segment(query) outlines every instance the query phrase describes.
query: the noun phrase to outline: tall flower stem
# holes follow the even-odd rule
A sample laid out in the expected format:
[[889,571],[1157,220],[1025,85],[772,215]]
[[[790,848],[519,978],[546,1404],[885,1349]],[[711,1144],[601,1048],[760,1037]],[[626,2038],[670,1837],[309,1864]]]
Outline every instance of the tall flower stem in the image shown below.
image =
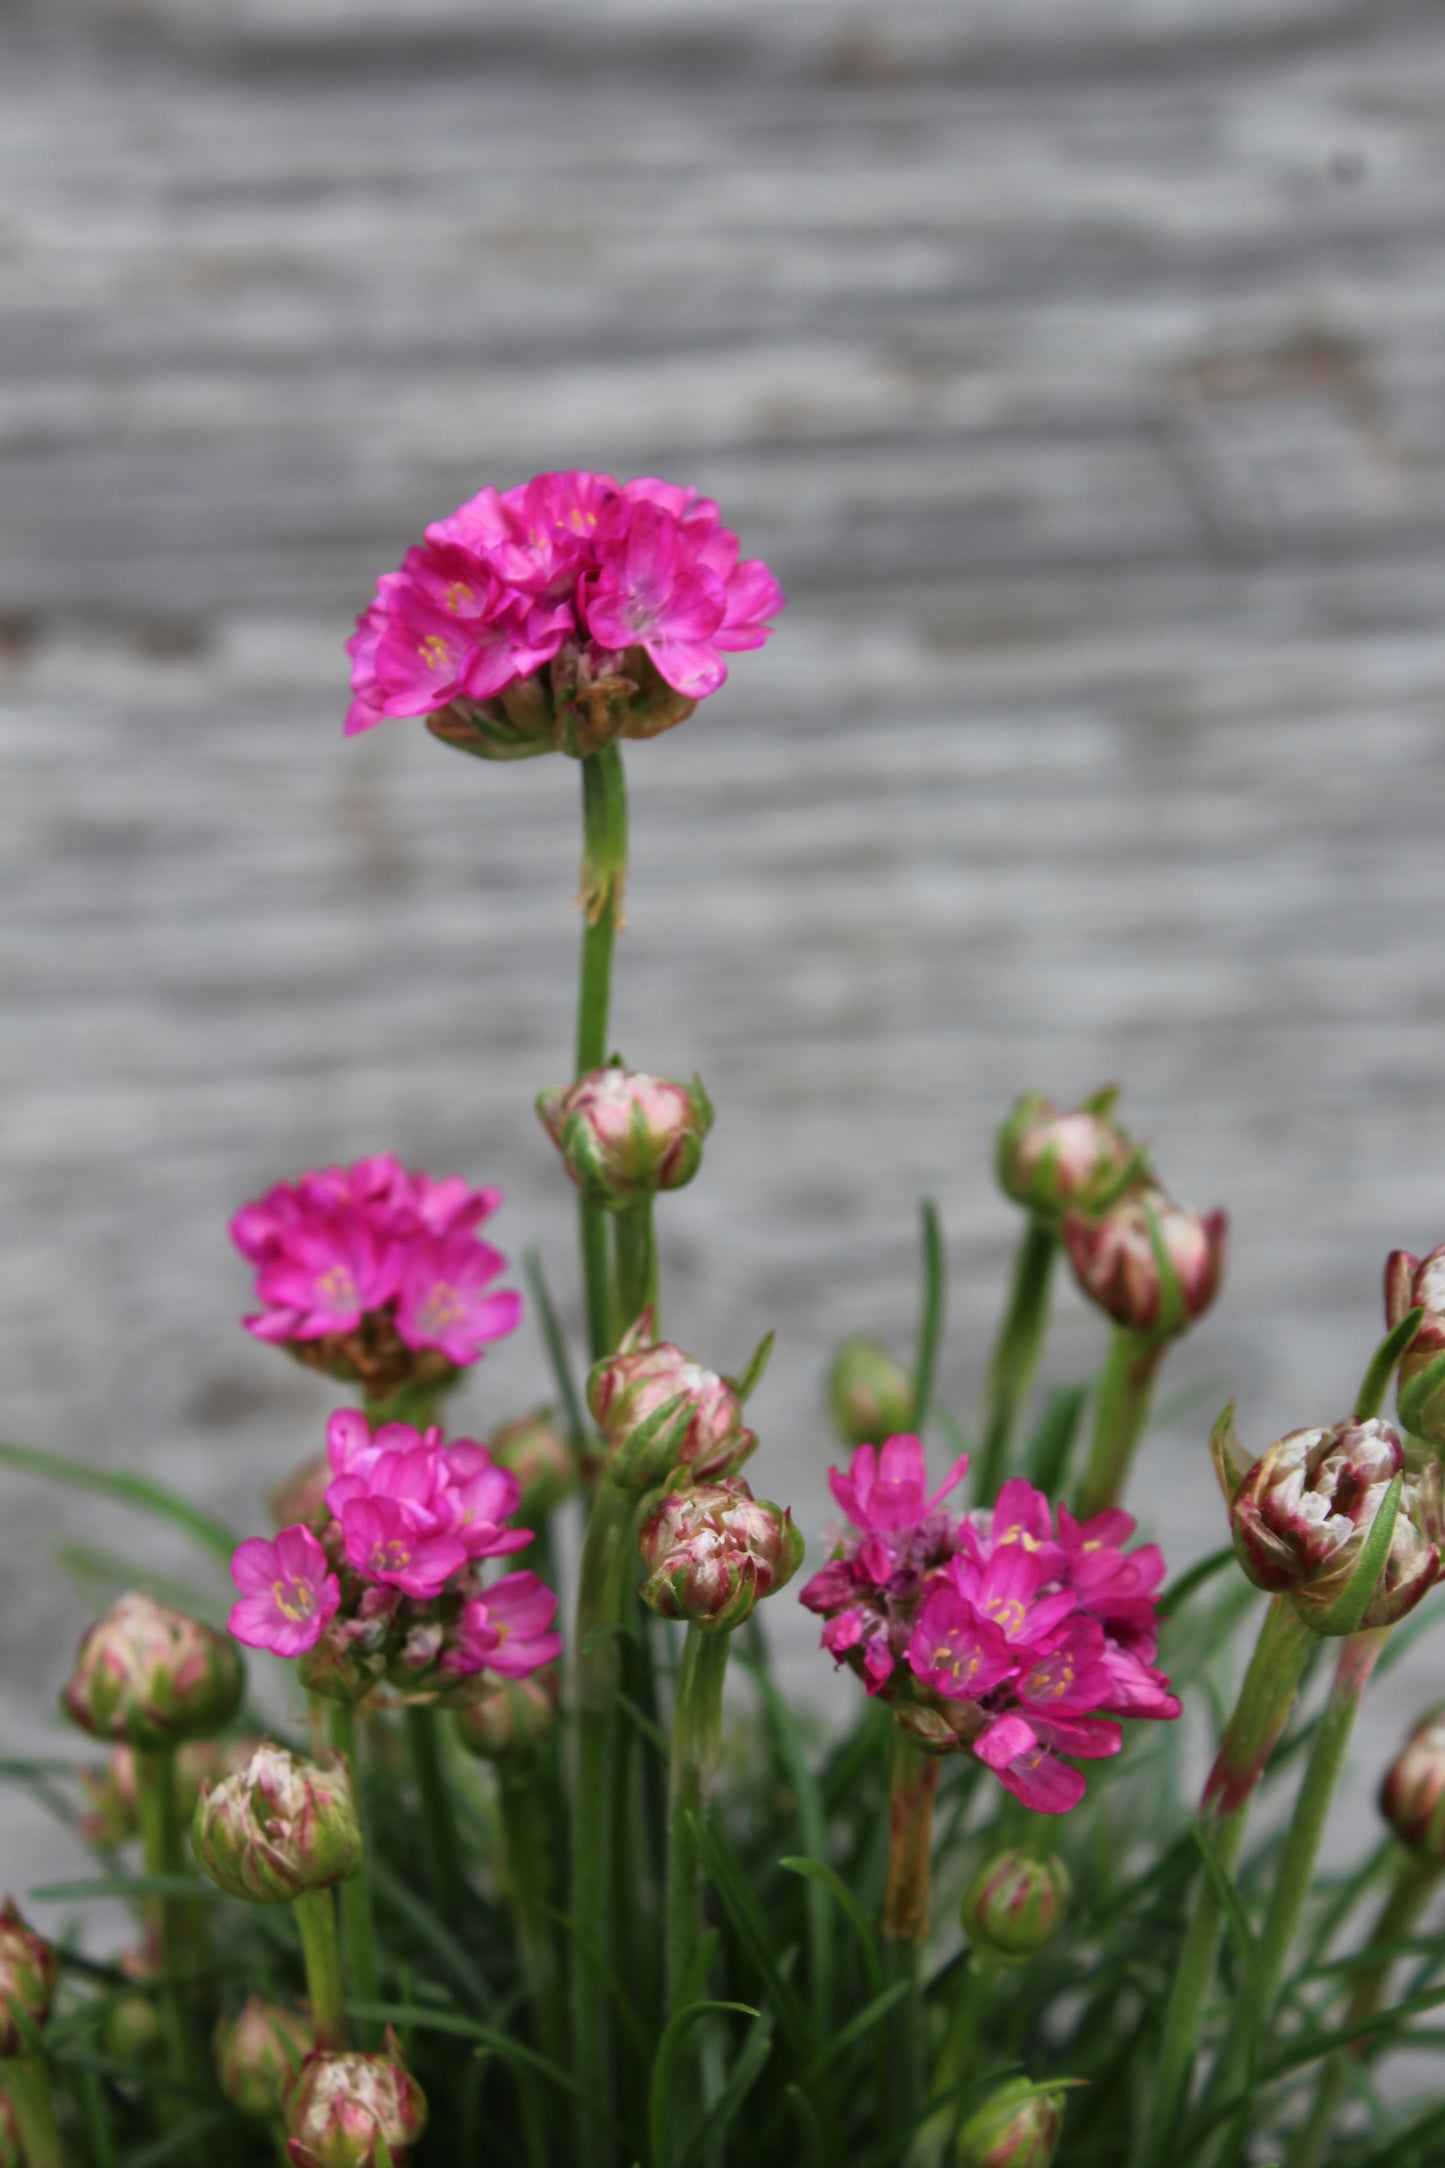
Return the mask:
[[657,1262],[654,1236],[653,1205],[650,1198],[631,1209],[614,1213],[616,1274],[612,1345],[616,1345],[644,1310],[652,1309],[656,1323],[657,1289]]
[[[358,1872],[340,1884],[340,1901],[347,1963],[354,2000],[373,2004],[380,1999],[369,1855],[370,1834],[365,1811],[354,1709],[348,1704],[333,1700],[327,1703],[328,1736],[333,1749],[345,1759],[351,1781],[352,1794],[363,1838],[362,1857]],[[358,2025],[361,2046],[370,2052],[380,2043],[380,2028],[368,2019]]]
[[722,1708],[730,1635],[705,1633],[695,1624],[688,1625],[678,1679],[670,1750],[668,1800],[668,1838],[665,1905],[666,1980],[669,2015],[680,2009],[701,1934],[702,1853],[701,1826],[710,1780],[717,1763],[721,1737]]
[[575,1636],[575,1760],[571,1911],[581,1946],[574,1952],[572,1968],[573,2060],[583,2102],[579,2110],[577,2168],[601,2168],[611,2152],[604,2128],[612,2093],[609,2016],[603,1972],[610,1943],[609,1924],[614,1877],[614,1805],[619,1747],[616,1697],[621,1677],[620,1634],[624,1631],[638,1569],[635,1548],[636,1499],[617,1485],[604,1480],[592,1504],[581,1559]]
[[[1289,1956],[1308,1897],[1328,1812],[1341,1771],[1356,1715],[1389,1629],[1373,1629],[1346,1638],[1341,1645],[1330,1697],[1316,1730],[1307,1768],[1298,1791],[1284,1845],[1275,1867],[1269,1904],[1257,1947],[1258,2021],[1268,2028]],[[1209,2104],[1232,2098],[1246,2078],[1249,2055],[1249,2004],[1242,2000],[1236,2007],[1234,2019],[1205,2096]],[[1224,2149],[1225,2162],[1237,2161],[1243,2130]]]
[[1060,1239],[1053,1224],[1030,1214],[1016,1260],[1009,1304],[994,1348],[989,1372],[988,1409],[977,1477],[977,1494],[980,1504],[992,1504],[1007,1473],[1009,1451],[1019,1414],[1026,1400],[1042,1348],[1047,1318],[1051,1277]]
[[456,1921],[466,1893],[454,1814],[442,1753],[440,1712],[425,1706],[409,1706],[405,1712],[405,1727],[420,1800],[424,1856],[433,1899],[445,1920]]
[[51,2082],[44,2060],[38,2056],[0,2060],[0,2088],[8,2095],[18,2125],[25,2168],[65,2168],[65,2159],[56,2117]]
[[1097,1396],[1093,1434],[1078,1510],[1082,1520],[1119,1503],[1124,1492],[1134,1452],[1147,1419],[1154,1383],[1168,1343],[1164,1338],[1139,1335],[1119,1326],[1114,1332]]
[[[1378,1960],[1358,1971],[1344,2022],[1364,2022],[1380,2010],[1389,1976],[1394,1945],[1408,1937],[1441,1882],[1442,1866],[1404,1855],[1363,1953],[1382,1952]],[[1294,2140],[1287,2157],[1286,2168],[1317,2168],[1333,2130],[1349,2084],[1349,2058],[1366,2050],[1369,2042],[1363,2041],[1336,2054],[1323,2068],[1310,2115]]]
[[998,1990],[999,1960],[977,1947],[970,1952],[967,1967],[948,2016],[945,2032],[930,2072],[929,2098],[941,2103],[921,2129],[908,2157],[910,2168],[931,2168],[943,2158],[960,2116],[960,2101],[946,2098],[968,2076],[977,2056],[984,2018]]
[[498,1801],[505,1851],[505,1881],[528,1991],[533,2005],[540,2044],[555,2061],[565,2059],[565,2023],[556,1950],[547,1912],[553,1900],[547,1819],[539,1812],[539,1765],[536,1758],[525,1754],[506,1758],[498,1766]]
[[882,1921],[886,1967],[890,1983],[906,1980],[910,1987],[889,2012],[886,2110],[891,2128],[908,2128],[915,2120],[923,2093],[920,1969],[929,1926],[933,1808],[940,1776],[940,1760],[928,1753],[896,1722],[892,1732],[890,1795],[890,1848]]
[[344,2049],[347,2039],[344,1992],[333,1895],[330,1888],[302,1891],[292,1901],[292,1909],[301,1939],[316,2047],[323,2050]]
[[[162,2011],[170,2074],[188,2086],[204,2088],[209,2083],[210,2069],[183,1974],[195,1961],[196,1920],[194,1912],[175,1896],[159,1895],[147,1899],[151,1935],[164,1980]],[[138,1749],[135,1754],[137,1806],[146,1875],[175,1878],[186,1870],[174,1748]]]
[[[627,800],[621,750],[614,745],[582,759],[583,849],[579,898],[584,916],[576,1026],[575,1073],[580,1077],[606,1062],[614,936],[621,922],[627,874]],[[592,1360],[609,1352],[611,1328],[607,1212],[584,1198],[580,1204],[580,1235]]]
[[[1235,1706],[1202,1796],[1198,1825],[1223,1873],[1230,1874],[1238,1858],[1252,1801],[1267,1761],[1287,1721],[1314,1638],[1286,1598],[1277,1595],[1270,1604]],[[1204,1872],[1197,1883],[1192,1914],[1180,1951],[1164,2015],[1152,2107],[1135,2154],[1135,2168],[1166,2168],[1180,2134],[1181,2115],[1188,2099],[1200,2027],[1215,1974],[1225,1921],[1223,1903],[1213,1875]]]

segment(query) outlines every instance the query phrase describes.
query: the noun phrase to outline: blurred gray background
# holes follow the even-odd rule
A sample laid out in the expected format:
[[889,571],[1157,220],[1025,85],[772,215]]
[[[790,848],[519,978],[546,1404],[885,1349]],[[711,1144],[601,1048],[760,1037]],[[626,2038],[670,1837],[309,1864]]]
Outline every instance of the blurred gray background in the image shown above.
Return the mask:
[[[1202,1440],[1227,1389],[1249,1440],[1343,1412],[1377,1331],[1383,1253],[1445,1240],[1445,759],[1445,17],[1434,0],[561,0],[528,6],[441,0],[9,0],[0,47],[0,480],[4,490],[0,823],[0,1432],[162,1474],[250,1528],[264,1487],[317,1444],[329,1390],[238,1330],[248,1283],[224,1236],[229,1212],[278,1176],[373,1149],[506,1186],[502,1246],[539,1245],[571,1304],[572,1206],[529,1101],[567,1071],[575,952],[576,771],[559,758],[506,769],[464,761],[402,722],[344,744],[345,634],[420,525],[480,487],[571,462],[695,481],[778,572],[792,600],[776,639],[682,730],[631,753],[635,866],[614,1036],[638,1065],[704,1075],[720,1112],[703,1176],[662,1214],[669,1328],[723,1367],[776,1325],[757,1476],[817,1533],[830,1451],[817,1380],[835,1337],[863,1324],[910,1343],[918,1196],[941,1201],[953,1284],[943,1388],[970,1421],[1018,1222],[990,1185],[991,1130],[1024,1084],[1071,1096],[1114,1076],[1177,1194],[1233,1214],[1234,1258],[1222,1300],[1165,1373],[1202,1397],[1152,1444],[1136,1502],[1182,1561],[1222,1539]],[[46,1550],[53,1530],[194,1568],[129,1516],[3,1476],[3,1752],[57,1739],[45,1711],[91,1605]],[[1376,1694],[1357,1755],[1354,1817],[1406,1717],[1440,1687],[1440,1636]],[[544,1387],[529,1334],[489,1358],[461,1407],[481,1427]],[[30,1806],[4,1801],[0,1880],[20,1887],[71,1856]],[[1089,1368],[1102,1334],[1066,1287],[1052,1375]],[[788,1602],[795,1673],[823,1689],[810,1626]]]

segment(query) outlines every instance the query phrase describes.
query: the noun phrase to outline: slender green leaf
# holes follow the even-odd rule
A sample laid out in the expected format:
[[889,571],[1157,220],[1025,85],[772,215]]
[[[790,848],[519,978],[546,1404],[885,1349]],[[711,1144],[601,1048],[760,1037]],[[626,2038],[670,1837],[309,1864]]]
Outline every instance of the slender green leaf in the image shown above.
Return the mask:
[[800,2054],[806,2058],[812,2046],[808,2014],[784,1967],[784,1958],[746,1877],[712,1815],[702,1821],[700,1835],[709,1873],[719,1899],[764,1984],[767,2000],[772,2004]]
[[772,2010],[765,2009],[758,2014],[732,2067],[722,2094],[708,2109],[701,2125],[694,2133],[685,2150],[680,2168],[689,2168],[704,2144],[711,2148],[718,2148],[748,2097],[770,2056],[776,2020]]
[[[775,1759],[793,1797],[800,1833],[813,1862],[825,1863],[828,1846],[827,1820],[819,1784],[809,1764],[798,1720],[780,1693],[766,1665],[749,1656],[743,1658],[755,1680],[764,1703]],[[813,1877],[805,1897],[808,1931],[808,1978],[813,2024],[821,2034],[829,2027],[835,1998],[833,1916],[825,1893]],[[795,1871],[804,1871],[787,1859],[779,1863]]]
[[585,2098],[576,2080],[561,2066],[492,2025],[455,2012],[441,2011],[416,2003],[348,2002],[347,2009],[356,2017],[379,2024],[434,2031],[469,2040],[504,2061],[534,2072],[574,2098]]
[[785,2090],[785,2097],[792,2108],[806,2147],[806,2156],[811,2168],[824,2168],[825,2156],[823,2133],[817,2117],[807,2096],[796,2083],[789,2083]]
[[571,1441],[580,1465],[587,1460],[590,1435],[568,1357],[565,1340],[538,1251],[532,1249],[525,1254],[524,1267],[542,1327],[544,1341]]
[[857,1936],[865,1970],[870,1997],[875,1998],[883,1991],[882,1970],[873,1927],[856,1898],[838,1873],[824,1861],[810,1857],[790,1856],[781,1859],[778,1864],[786,1870],[806,1878],[831,1894],[844,1912]]
[[1325,1613],[1319,1624],[1331,1636],[1349,1635],[1358,1630],[1374,1595],[1389,1556],[1404,1483],[1404,1471],[1395,1477],[1374,1517],[1369,1534],[1343,1591]]
[[892,1983],[832,2035],[819,2055],[813,2059],[804,2074],[804,2083],[813,2081],[839,2056],[874,2029],[889,2012],[912,1991],[912,1982],[906,1978]]
[[197,1539],[228,1563],[241,1538],[213,1516],[152,1479],[131,1473],[95,1466],[67,1456],[0,1440],[0,1464],[65,1485],[85,1489],[116,1500],[150,1516],[171,1523]]
[[759,1341],[741,1375],[730,1381],[740,1402],[745,1403],[760,1382],[766,1371],[775,1344],[776,1334],[771,1330]]
[[224,1892],[200,1877],[182,1874],[134,1875],[116,1875],[43,1884],[30,1889],[28,1895],[31,1902],[81,1903],[109,1899],[140,1901],[148,1897],[182,1899],[189,1903],[221,1904],[230,1901]]
[[1161,1620],[1175,1615],[1197,1591],[1235,1561],[1233,1546],[1227,1545],[1209,1554],[1183,1573],[1175,1582],[1168,1584],[1158,1599],[1157,1612]]
[[1050,1393],[1043,1412],[1028,1441],[1025,1458],[1028,1479],[1050,1499],[1057,1499],[1063,1487],[1071,1457],[1081,1429],[1083,1415],[1092,1387],[1086,1382],[1054,1388]]
[[678,2060],[685,2035],[700,2018],[711,2013],[736,2012],[756,2019],[760,2013],[751,2006],[735,2002],[708,2000],[694,2003],[678,2011],[668,2021],[659,2040],[653,2061],[649,2085],[648,2128],[652,2168],[669,2168],[668,2133],[671,2119],[670,2110]]
[[914,1370],[912,1404],[912,1423],[914,1431],[922,1436],[930,1412],[946,1299],[946,1263],[940,1217],[935,1202],[926,1199],[921,1206],[923,1285],[920,1330]]
[[1379,1344],[1366,1370],[1353,1410],[1353,1418],[1356,1423],[1363,1423],[1379,1416],[1393,1374],[1414,1338],[1425,1313],[1422,1305],[1411,1310]]
[[185,2160],[187,2156],[198,2157],[202,2141],[232,2121],[235,2110],[211,2109],[125,2156],[123,2168],[163,2168],[163,2164],[172,2160]]

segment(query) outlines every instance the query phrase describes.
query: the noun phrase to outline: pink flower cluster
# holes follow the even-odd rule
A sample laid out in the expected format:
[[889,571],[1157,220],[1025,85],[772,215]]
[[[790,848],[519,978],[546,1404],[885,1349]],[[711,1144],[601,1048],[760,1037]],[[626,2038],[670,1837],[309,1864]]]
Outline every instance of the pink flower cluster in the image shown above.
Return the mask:
[[640,648],[672,689],[692,701],[716,691],[726,679],[725,652],[761,647],[784,597],[761,560],[740,561],[737,537],[722,524],[717,504],[692,490],[649,477],[620,484],[606,474],[572,471],[544,475],[502,492],[490,487],[426,530],[424,542],[408,551],[399,570],[384,576],[351,641],[353,701],[344,726],[351,735],[386,719],[434,714],[459,699],[485,702],[550,664],[567,645],[589,657],[585,675],[613,675],[621,654]]
[[992,1512],[953,1513],[942,1502],[966,1473],[967,1458],[956,1462],[937,1491],[927,1493],[922,1447],[915,1436],[899,1436],[855,1450],[847,1473],[830,1472],[833,1494],[856,1530],[800,1592],[805,1606],[826,1617],[822,1644],[860,1673],[869,1692],[896,1701],[899,1715],[929,1746],[973,1752],[1025,1804],[1038,1812],[1066,1812],[1085,1794],[1085,1777],[1062,1756],[1093,1760],[1121,1750],[1120,1717],[1175,1718],[1181,1707],[1153,1662],[1157,1644],[1155,1601],[1165,1564],[1156,1545],[1122,1550],[1136,1523],[1120,1510],[1104,1512],[1081,1526],[1063,1505],[1055,1521],[1046,1497],[1020,1478],[1006,1483]]
[[491,1288],[508,1261],[474,1232],[502,1200],[497,1188],[473,1190],[458,1176],[439,1180],[407,1170],[391,1155],[376,1156],[306,1175],[294,1185],[280,1184],[236,1214],[229,1230],[238,1249],[256,1268],[256,1295],[264,1307],[244,1322],[255,1336],[308,1352],[323,1366],[390,1390],[416,1368],[407,1353],[440,1356],[443,1370],[476,1362],[487,1342],[514,1330],[522,1313],[518,1292]]
[[557,1598],[530,1571],[515,1572],[485,1587],[478,1572],[482,1562],[526,1548],[532,1533],[508,1525],[521,1500],[517,1476],[495,1464],[485,1446],[465,1438],[446,1443],[438,1427],[421,1432],[398,1422],[373,1428],[361,1412],[341,1409],[329,1419],[326,1450],[333,1476],[324,1499],[331,1518],[319,1536],[301,1523],[239,1545],[231,1573],[241,1595],[228,1621],[234,1637],[292,1658],[326,1647],[315,1684],[327,1674],[358,1696],[381,1678],[411,1690],[488,1671],[509,1678],[522,1678],[560,1654],[561,1640],[551,1629]]

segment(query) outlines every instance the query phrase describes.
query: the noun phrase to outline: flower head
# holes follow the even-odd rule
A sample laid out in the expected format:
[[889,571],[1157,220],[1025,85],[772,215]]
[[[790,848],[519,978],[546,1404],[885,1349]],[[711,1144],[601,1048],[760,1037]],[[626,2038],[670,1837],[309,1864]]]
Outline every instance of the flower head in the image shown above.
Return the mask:
[[742,1404],[734,1387],[718,1373],[698,1364],[672,1343],[650,1344],[651,1314],[645,1314],[623,1339],[616,1354],[602,1359],[590,1373],[587,1390],[589,1407],[605,1442],[607,1476],[625,1488],[644,1492],[665,1480],[672,1468],[683,1467],[695,1483],[713,1482],[737,1471],[757,1445],[756,1435],[742,1424]]
[[26,1925],[10,1898],[0,1908],[0,2060],[29,2056],[31,2048],[26,2029],[43,2029],[49,2017],[59,1981],[59,1961],[53,1948]]
[[914,1396],[913,1381],[886,1347],[861,1333],[844,1340],[836,1350],[827,1378],[827,1399],[835,1428],[845,1444],[856,1446],[904,1431],[912,1416]]
[[1096,1218],[1071,1210],[1063,1221],[1065,1243],[1081,1290],[1121,1326],[1143,1336],[1165,1338],[1182,1332],[1211,1306],[1223,1274],[1227,1220],[1222,1210],[1203,1216],[1172,1202],[1159,1189],[1148,1186],[1127,1193]]
[[326,1765],[301,1758],[268,1741],[258,1746],[245,1766],[214,1786],[202,1785],[191,1832],[197,1857],[207,1875],[229,1894],[260,1903],[287,1902],[304,1892],[329,1887],[354,1875],[360,1865],[361,1841],[347,1769],[340,1760]]
[[967,2120],[957,2139],[956,2168],[1050,2168],[1063,2125],[1063,2093],[1039,2089],[1024,2078],[1009,2079]]
[[1380,1794],[1381,1811],[1399,1839],[1420,1857],[1438,1866],[1445,1865],[1445,1710],[1435,1709],[1416,1726],[1384,1778]]
[[319,1541],[307,1526],[297,1525],[282,1529],[274,1542],[254,1537],[242,1543],[233,1556],[231,1572],[241,1597],[232,1609],[228,1624],[232,1636],[249,1646],[265,1648],[284,1657],[295,1657],[314,1645],[340,1606],[340,1587]]
[[1025,1848],[1007,1850],[981,1868],[964,1893],[961,1909],[962,1924],[972,1946],[995,1956],[1013,1960],[1032,1956],[1054,1939],[1065,1923],[1071,1895],[1071,1880],[1063,1860],[1053,1853],[1042,1857]]
[[395,2035],[388,2033],[385,2054],[317,2052],[307,2057],[285,2096],[289,2156],[295,2168],[376,2168],[382,2145],[395,2168],[404,2168],[427,2123],[427,2104],[421,2089],[407,2071]]
[[453,1641],[441,1658],[444,1669],[466,1676],[486,1670],[505,1680],[521,1680],[556,1661],[562,1652],[562,1637],[551,1628],[557,1609],[557,1596],[531,1572],[522,1571],[501,1578],[464,1606]]
[[1408,1466],[1399,1435],[1380,1418],[1290,1433],[1248,1467],[1228,1415],[1216,1429],[1213,1452],[1229,1506],[1234,1547],[1248,1575],[1263,1589],[1287,1594],[1316,1631],[1331,1631],[1328,1615],[1349,1582],[1396,1476],[1405,1478],[1389,1551],[1373,1597],[1359,1625],[1370,1628],[1394,1623],[1413,1609],[1439,1576],[1444,1528],[1439,1464],[1432,1458]]
[[295,1358],[334,1377],[360,1382],[371,1396],[386,1398],[408,1383],[440,1390],[479,1358],[489,1342],[515,1329],[521,1314],[521,1295],[491,1285],[506,1270],[506,1259],[474,1232],[502,1200],[498,1189],[473,1190],[459,1177],[437,1179],[405,1168],[388,1154],[305,1175],[295,1185],[278,1185],[235,1215],[231,1239],[255,1269],[260,1311],[244,1321],[255,1337],[285,1346]]
[[700,1163],[702,1144],[712,1122],[712,1108],[699,1079],[689,1086],[611,1065],[590,1072],[573,1084],[541,1093],[537,1103],[540,1120],[560,1152],[570,1177],[591,1201],[613,1210],[630,1209],[661,1191],[680,1188],[691,1180]]
[[253,1995],[238,2014],[220,2019],[213,2040],[215,2066],[222,2094],[245,2114],[272,2123],[280,2117],[286,2093],[306,2056],[314,2050],[314,2031],[309,2016],[302,2011],[268,2003]]
[[667,1495],[643,1525],[638,1544],[649,1575],[641,1590],[643,1600],[662,1617],[690,1621],[706,1632],[726,1632],[748,1619],[759,1601],[781,1588],[798,1569],[804,1545],[788,1510],[755,1499],[743,1478],[734,1476],[713,1484],[701,1484]]
[[1008,1196],[1037,1216],[1054,1222],[1068,1209],[1092,1217],[1111,1203],[1140,1166],[1140,1154],[1112,1114],[1119,1090],[1113,1087],[1098,1091],[1077,1108],[1063,1109],[1041,1091],[1022,1094],[999,1132],[996,1144],[996,1167],[1000,1184]]
[[894,1702],[896,1716],[927,1748],[972,1753],[1035,1812],[1064,1812],[1082,1797],[1086,1782],[1071,1762],[1115,1754],[1123,1742],[1118,1717],[1177,1717],[1180,1705],[1152,1663],[1157,1639],[1153,1597],[1164,1568],[1156,1549],[1121,1550],[1135,1523],[1121,1511],[1104,1514],[1081,1526],[1061,1507],[1056,1528],[1047,1498],[1019,1478],[1007,1482],[994,1509],[959,1515],[943,1503],[967,1468],[956,1462],[939,1488],[928,1490],[920,1441],[906,1436],[855,1451],[847,1474],[831,1473],[833,1493],[856,1529],[802,1590],[801,1601],[824,1618],[823,1646],[861,1675],[868,1691]]
[[541,475],[506,492],[489,488],[431,527],[396,572],[384,575],[350,642],[354,699],[345,722],[349,735],[393,716],[426,717],[435,736],[484,757],[510,760],[558,749],[580,758],[620,738],[653,736],[681,721],[726,680],[725,654],[763,645],[784,597],[760,560],[740,560],[737,539],[723,524],[715,502],[650,476],[620,486],[610,475],[573,471]]
[[94,1736],[143,1748],[155,1748],[213,1736],[229,1722],[239,1704],[244,1686],[244,1669],[235,1648],[216,1630],[139,1592],[129,1592],[84,1634],[60,1703],[73,1721]]

